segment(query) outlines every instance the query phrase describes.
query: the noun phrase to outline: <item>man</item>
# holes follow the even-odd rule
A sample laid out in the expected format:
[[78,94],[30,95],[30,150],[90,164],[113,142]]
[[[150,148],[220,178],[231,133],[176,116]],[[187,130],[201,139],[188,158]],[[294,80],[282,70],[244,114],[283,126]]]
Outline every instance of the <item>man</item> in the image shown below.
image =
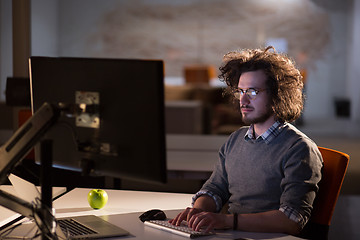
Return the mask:
[[[260,49],[232,52],[225,55],[220,77],[228,86],[233,95],[239,102],[240,109],[243,122],[251,126],[242,128],[232,133],[219,152],[219,161],[212,175],[193,199],[193,208],[187,208],[170,222],[175,225],[179,225],[183,220],[187,221],[189,226],[197,231],[204,227],[206,231],[221,228],[231,228],[244,231],[263,232],[281,232],[294,235],[299,233],[310,217],[313,203],[321,177],[322,157],[315,143],[291,124],[295,120],[300,116],[303,108],[302,82],[300,73],[295,67],[293,62],[284,55],[276,53],[271,46],[264,50]],[[229,204],[228,215],[219,213],[225,204]]]

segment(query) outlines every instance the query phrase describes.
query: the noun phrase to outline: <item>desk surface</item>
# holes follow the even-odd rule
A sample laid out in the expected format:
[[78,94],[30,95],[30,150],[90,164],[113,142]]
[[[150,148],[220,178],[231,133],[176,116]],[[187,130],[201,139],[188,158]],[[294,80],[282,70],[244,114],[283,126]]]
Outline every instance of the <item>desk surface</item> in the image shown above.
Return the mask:
[[92,189],[82,188],[78,188],[71,191],[60,198],[54,201],[53,206],[56,211],[56,217],[61,217],[85,215],[95,215],[99,216],[104,215],[110,215],[127,213],[138,212],[143,212],[152,209],[172,210],[173,209],[184,209],[191,205],[192,194],[167,193],[155,192],[136,191],[116,190],[106,190],[108,194],[109,198],[108,202],[104,208],[97,210],[92,209],[87,202],[87,198],[88,192]]
[[[157,192],[129,191],[119,190],[106,190],[109,196],[109,200],[107,204],[103,209],[97,210],[92,209],[87,202],[87,195],[90,189],[77,188],[71,191],[55,201],[53,205],[56,210],[56,217],[87,215],[94,214],[116,225],[125,229],[130,232],[129,236],[111,239],[140,239],[153,240],[151,239],[184,240],[186,238],[172,234],[146,226],[139,220],[138,216],[143,212],[148,210],[157,208],[165,210],[166,214],[170,218],[174,217],[180,210],[173,209],[183,209],[190,206],[192,194],[161,193]],[[295,237],[282,234],[256,233],[252,233],[236,231],[220,231],[214,236],[204,237],[200,238],[204,240],[211,239],[280,239],[285,240],[300,239]],[[24,225],[23,228],[18,228],[11,234],[21,234],[27,231],[29,226]]]
[[[132,213],[128,214],[123,214],[104,216],[102,218],[129,231],[131,235],[124,238],[111,238],[114,239],[130,239],[153,240],[165,239],[168,240],[183,240],[187,238],[173,234],[147,226],[146,226],[138,219],[139,213]],[[202,240],[217,239],[241,240],[244,239],[262,239],[285,240],[292,240],[301,239],[295,237],[283,234],[275,233],[257,233],[236,231],[230,230],[224,231],[217,231],[215,235],[198,238]],[[179,210],[172,210],[168,211],[165,211],[168,217],[171,218],[175,217]]]

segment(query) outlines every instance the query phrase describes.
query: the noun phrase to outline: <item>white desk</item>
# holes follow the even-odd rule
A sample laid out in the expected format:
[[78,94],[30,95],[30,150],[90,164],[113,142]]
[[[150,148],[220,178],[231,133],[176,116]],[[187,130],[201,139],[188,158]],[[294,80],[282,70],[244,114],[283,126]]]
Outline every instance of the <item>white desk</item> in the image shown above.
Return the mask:
[[[179,211],[173,209],[183,209],[190,206],[192,194],[180,194],[152,192],[113,190],[107,190],[109,197],[108,203],[103,209],[97,210],[91,209],[87,202],[87,195],[90,189],[80,189],[75,189],[54,201],[54,205],[57,217],[85,215],[91,214],[100,216],[104,219],[129,231],[131,235],[124,237],[111,239],[142,239],[150,240],[154,239],[179,240],[184,240],[186,238],[155,229],[144,225],[138,218],[141,213],[148,210],[158,208],[166,211],[167,216],[171,218],[175,216]],[[202,237],[203,240],[212,239],[275,239],[287,240],[300,239],[295,237],[282,234],[256,233],[251,233],[236,231],[220,231],[216,236]],[[27,231],[28,226],[15,229],[12,234],[17,235],[22,234]]]
[[[139,213],[131,213],[129,214],[124,214],[104,216],[103,220],[104,219],[125,229],[130,232],[131,235],[126,237],[125,239],[157,240],[163,239],[168,240],[186,240],[187,238],[165,232],[145,225],[138,219]],[[237,231],[228,230],[224,231],[217,231],[217,234],[213,236],[208,236],[199,238],[199,240],[212,240],[219,239],[224,240],[228,239],[235,240],[266,239],[279,240],[293,240],[300,239],[293,236],[283,234],[273,233],[261,233],[243,232]],[[171,211],[165,211],[169,218],[175,217],[179,210],[173,210]],[[112,238],[115,239],[123,239],[125,238]]]
[[172,210],[175,209],[184,209],[191,205],[191,199],[193,195],[191,194],[164,193],[158,192],[133,191],[119,190],[105,190],[108,194],[109,198],[108,202],[104,208],[97,210],[92,209],[87,202],[87,198],[88,192],[92,189],[82,188],[76,188],[53,202],[53,206],[56,211],[56,217],[62,217],[84,215],[95,215],[99,216],[104,215],[111,215],[138,212],[143,212],[152,209]]

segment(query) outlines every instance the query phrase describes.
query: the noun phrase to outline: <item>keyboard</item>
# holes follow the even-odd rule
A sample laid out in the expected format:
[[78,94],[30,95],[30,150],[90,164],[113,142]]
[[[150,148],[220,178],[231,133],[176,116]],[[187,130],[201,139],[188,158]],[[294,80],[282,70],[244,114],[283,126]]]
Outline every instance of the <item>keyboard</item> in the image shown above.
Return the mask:
[[212,232],[207,233],[203,232],[195,231],[190,228],[187,225],[183,224],[179,225],[181,226],[176,226],[169,223],[168,220],[151,220],[149,221],[145,221],[144,224],[148,226],[162,230],[179,235],[190,238],[194,238],[204,236],[213,235],[216,233]]

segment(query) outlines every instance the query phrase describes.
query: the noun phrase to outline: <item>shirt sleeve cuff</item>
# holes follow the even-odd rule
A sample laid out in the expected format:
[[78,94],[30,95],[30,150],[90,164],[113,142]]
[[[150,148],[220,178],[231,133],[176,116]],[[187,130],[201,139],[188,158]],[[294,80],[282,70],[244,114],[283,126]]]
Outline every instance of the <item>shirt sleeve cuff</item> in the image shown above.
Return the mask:
[[308,218],[299,213],[297,210],[291,207],[287,206],[281,206],[279,210],[280,211],[284,213],[289,219],[299,224],[300,227],[303,228],[307,222],[308,220]]
[[220,212],[220,211],[222,207],[222,202],[221,198],[217,195],[209,191],[198,191],[192,198],[192,206],[193,206],[195,202],[200,196],[205,195],[209,196],[215,201],[216,207],[216,212]]

